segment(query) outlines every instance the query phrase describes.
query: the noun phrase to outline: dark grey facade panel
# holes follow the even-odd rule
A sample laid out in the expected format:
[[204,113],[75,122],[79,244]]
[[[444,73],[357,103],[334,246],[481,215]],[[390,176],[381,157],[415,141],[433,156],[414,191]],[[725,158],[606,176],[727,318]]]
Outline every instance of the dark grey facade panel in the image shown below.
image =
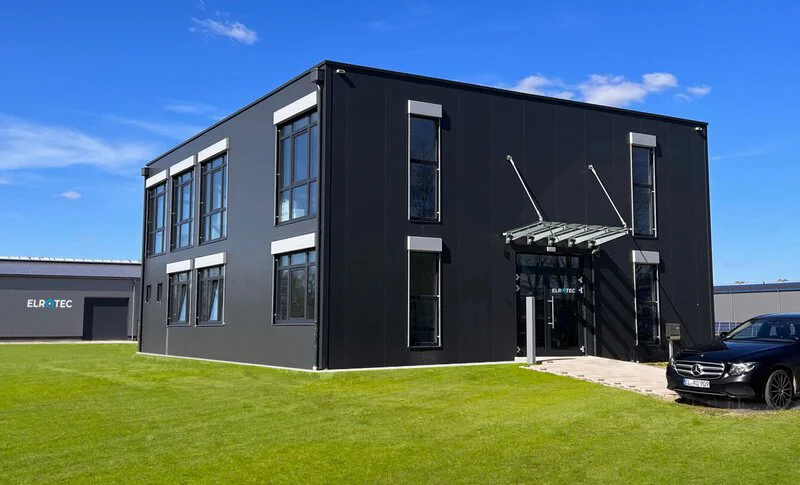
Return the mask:
[[[615,214],[586,166],[594,164],[627,222],[631,223],[629,131],[657,135],[658,239],[625,237],[603,247],[597,256],[584,256],[587,272],[595,268],[594,306],[589,309],[586,346],[592,347],[596,334],[598,355],[626,359],[662,359],[666,345],[636,347],[632,249],[661,252],[661,322],[682,322],[688,344],[710,338],[708,322],[712,321],[705,143],[695,124],[616,111],[450,85],[349,67],[346,75],[330,79],[333,115],[331,122],[330,279],[330,367],[355,367],[513,359],[516,346],[515,330],[514,252],[531,248],[506,246],[501,232],[536,220],[536,215],[504,157],[512,153],[549,220],[618,225]],[[441,139],[442,222],[438,225],[407,222],[407,103],[409,99],[442,104]],[[442,349],[419,351],[406,348],[406,239],[407,235],[441,237],[444,245],[442,272]]]
[[[305,368],[309,369],[316,365],[315,345],[316,329],[314,325],[272,325],[273,260],[270,250],[272,241],[317,232],[317,222],[315,218],[275,226],[275,156],[276,145],[273,112],[318,89],[306,75],[178,147],[149,165],[151,176],[227,137],[229,141],[228,160],[228,215],[227,238],[219,241],[198,245],[195,225],[194,246],[145,259],[143,286],[151,285],[154,296],[157,283],[165,287],[165,298],[160,302],[143,303],[141,352]],[[224,326],[166,327],[168,277],[165,269],[168,263],[192,259],[221,252],[227,255],[224,302]],[[196,272],[193,272],[191,307],[194,322],[197,281]],[[199,197],[195,197],[195,214],[199,213]]]
[[115,279],[20,277],[0,276],[0,338],[60,338],[81,339],[87,337],[84,333],[85,300],[100,298],[111,299],[124,299],[129,301],[126,311],[127,329],[127,338],[136,336],[134,294],[135,280]]

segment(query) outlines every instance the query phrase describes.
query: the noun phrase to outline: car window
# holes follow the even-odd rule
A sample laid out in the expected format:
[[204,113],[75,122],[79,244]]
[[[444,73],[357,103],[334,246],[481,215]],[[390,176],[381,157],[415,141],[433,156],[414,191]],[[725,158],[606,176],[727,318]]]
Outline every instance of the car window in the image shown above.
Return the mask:
[[735,329],[728,335],[727,339],[734,340],[759,339],[781,339],[790,340],[800,335],[800,323],[790,319],[782,318],[756,318],[745,322]]

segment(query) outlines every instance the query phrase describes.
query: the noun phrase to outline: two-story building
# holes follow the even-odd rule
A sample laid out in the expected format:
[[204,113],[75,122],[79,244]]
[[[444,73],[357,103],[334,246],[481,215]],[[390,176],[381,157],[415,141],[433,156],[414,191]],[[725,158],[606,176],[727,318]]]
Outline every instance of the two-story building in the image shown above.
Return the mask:
[[345,64],[326,60],[147,164],[145,169],[144,265],[140,352],[310,369],[329,369],[514,360],[527,352],[525,296],[534,296],[537,355],[584,354],[631,360],[666,359],[665,323],[681,323],[684,344],[710,339],[713,318],[707,142],[705,123]]

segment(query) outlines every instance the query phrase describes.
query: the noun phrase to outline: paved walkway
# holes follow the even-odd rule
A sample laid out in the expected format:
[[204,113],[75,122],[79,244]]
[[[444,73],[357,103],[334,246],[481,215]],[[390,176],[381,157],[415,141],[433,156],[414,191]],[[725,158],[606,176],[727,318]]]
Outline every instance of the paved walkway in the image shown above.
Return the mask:
[[666,387],[665,369],[658,367],[636,363],[590,356],[583,357],[545,357],[537,358],[537,365],[528,367],[532,370],[565,376],[649,395],[668,400],[676,400],[678,396]]

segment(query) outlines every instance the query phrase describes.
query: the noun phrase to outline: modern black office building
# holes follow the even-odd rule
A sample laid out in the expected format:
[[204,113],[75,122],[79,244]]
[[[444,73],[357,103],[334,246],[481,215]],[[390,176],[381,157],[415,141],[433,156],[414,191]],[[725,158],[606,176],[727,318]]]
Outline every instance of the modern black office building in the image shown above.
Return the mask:
[[121,260],[96,260],[20,257],[0,257],[0,340],[59,339],[82,340],[134,340],[137,335],[137,301],[141,272],[139,261]]
[[684,345],[711,339],[713,316],[706,123],[569,101],[474,85],[325,61],[147,164],[145,168],[144,270],[140,352],[310,369],[330,369],[515,360],[526,353],[525,297],[534,296],[537,355],[594,355],[629,360],[666,359],[665,323],[681,323]]

